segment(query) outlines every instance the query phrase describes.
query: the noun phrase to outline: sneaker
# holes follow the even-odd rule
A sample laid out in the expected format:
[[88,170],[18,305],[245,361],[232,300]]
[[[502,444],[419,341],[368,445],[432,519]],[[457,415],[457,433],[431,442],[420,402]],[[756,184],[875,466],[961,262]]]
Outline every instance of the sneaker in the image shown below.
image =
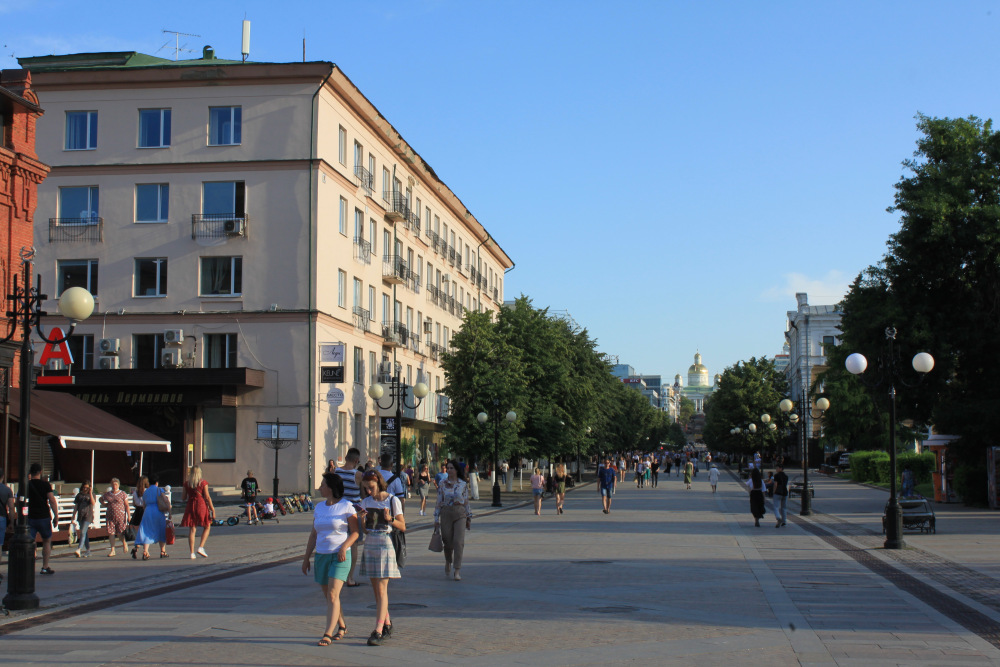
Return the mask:
[[196,559],[197,557],[195,553],[193,551],[190,555],[190,559]]
[[367,641],[367,645],[372,646],[380,646],[383,641],[383,634],[376,631],[373,631]]
[[197,554],[203,557],[207,558],[208,556],[207,552],[203,548],[199,547],[197,550]]
[[49,567],[43,567],[40,571],[41,574],[50,575],[54,574],[54,570],[53,570]]
[[393,626],[390,624],[386,624],[383,626],[382,637],[383,640],[390,639],[392,634],[392,630]]

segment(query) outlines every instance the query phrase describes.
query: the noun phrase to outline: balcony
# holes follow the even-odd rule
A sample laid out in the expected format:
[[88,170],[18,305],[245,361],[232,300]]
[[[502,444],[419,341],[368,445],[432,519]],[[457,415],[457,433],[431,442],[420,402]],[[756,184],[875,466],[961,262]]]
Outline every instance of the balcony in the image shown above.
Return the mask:
[[500,303],[499,289],[495,286],[492,290],[492,298],[496,303]]
[[75,242],[79,241],[92,242],[103,242],[103,217],[88,217],[84,218],[49,218],[49,242]]
[[394,191],[389,193],[388,206],[385,215],[385,219],[392,222],[409,220],[410,212],[409,201],[404,193]]
[[457,254],[455,249],[452,245],[452,247],[448,247],[447,251],[448,261],[451,266],[455,266]]
[[426,235],[429,241],[432,248],[437,253],[439,248],[440,242],[440,237],[438,233],[432,230],[428,229]]
[[368,332],[370,327],[371,315],[369,311],[359,306],[354,306],[352,312],[354,320],[354,324],[356,328],[364,332]]
[[383,281],[390,284],[401,284],[407,282],[411,276],[407,262],[400,255],[388,255],[383,258]]
[[358,184],[364,191],[367,196],[371,196],[373,194],[374,182],[374,176],[364,167],[357,164],[354,168],[354,174],[358,182]]
[[236,237],[248,237],[249,215],[234,213],[217,213],[213,214],[192,214],[192,239],[224,239]]
[[383,347],[404,347],[408,345],[409,339],[409,333],[406,327],[401,322],[393,321],[390,322],[382,321],[382,327]]
[[360,237],[354,237],[354,255],[357,260],[365,264],[370,264],[373,253],[372,250],[371,242],[368,241]]
[[410,340],[410,346],[413,351],[418,354],[423,354],[421,347],[421,342],[418,336],[412,336]]
[[410,215],[410,227],[415,235],[419,236],[421,229],[421,219],[417,211],[412,211]]

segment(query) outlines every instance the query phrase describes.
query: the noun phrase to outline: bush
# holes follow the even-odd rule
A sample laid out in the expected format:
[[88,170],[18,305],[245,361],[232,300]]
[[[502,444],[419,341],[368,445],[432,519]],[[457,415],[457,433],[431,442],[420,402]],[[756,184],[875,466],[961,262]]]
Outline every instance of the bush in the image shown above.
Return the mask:
[[901,454],[897,456],[897,470],[900,475],[903,469],[908,467],[913,471],[916,484],[924,483],[932,481],[932,476],[935,466],[935,457],[933,453],[928,451],[920,454],[909,452]]
[[962,499],[966,505],[986,506],[988,502],[988,472],[984,463],[964,463],[956,467],[953,477],[953,486],[955,491]]
[[[887,466],[889,458],[887,453],[880,451],[861,451],[850,454],[850,469],[852,480],[858,482],[878,481],[877,462],[884,459]],[[886,479],[888,479],[888,473],[886,473]]]

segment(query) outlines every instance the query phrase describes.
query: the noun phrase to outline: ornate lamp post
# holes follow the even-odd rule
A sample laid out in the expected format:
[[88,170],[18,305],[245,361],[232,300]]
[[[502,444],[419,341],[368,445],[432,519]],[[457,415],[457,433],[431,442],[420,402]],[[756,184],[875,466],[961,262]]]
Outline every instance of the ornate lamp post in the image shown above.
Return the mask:
[[41,292],[41,279],[39,274],[34,288],[30,287],[31,262],[35,249],[22,248],[20,255],[22,263],[23,287],[19,286],[18,277],[15,273],[13,291],[8,298],[14,309],[7,312],[12,331],[0,342],[8,343],[21,329],[20,371],[20,476],[18,486],[15,533],[9,546],[8,591],[2,602],[6,608],[15,610],[36,609],[39,605],[39,599],[35,593],[34,539],[28,535],[27,516],[27,497],[30,431],[30,396],[32,380],[33,351],[30,340],[33,328],[41,339],[50,344],[63,343],[72,335],[77,324],[91,315],[94,308],[94,297],[83,287],[72,287],[63,291],[58,304],[59,312],[71,321],[70,327],[65,336],[55,339],[47,338],[41,328],[41,318],[47,314],[41,310],[41,304],[49,297]]
[[[807,425],[806,420],[801,420],[800,431],[800,438],[802,450],[803,480],[800,511],[800,516],[808,516],[812,514],[811,507],[811,497],[809,491],[808,468],[808,435],[806,431]],[[788,413],[789,421],[794,425],[800,421],[799,415],[790,411],[795,407],[791,399],[785,398],[778,404],[782,412]],[[830,406],[830,402],[826,397],[821,397],[816,401],[810,414],[815,419],[821,419],[823,414]],[[807,403],[807,399],[804,388],[800,401],[800,411],[804,413]]]
[[[494,444],[493,459],[493,478],[494,480],[492,492],[493,496],[492,507],[502,507],[501,500],[501,490],[499,480],[499,457],[498,450],[500,419],[499,399],[493,399]],[[485,412],[480,412],[477,416],[477,421],[481,424],[485,424],[491,417]],[[517,416],[514,411],[508,411],[505,416],[507,423],[515,423]]]
[[[380,399],[386,394],[386,388],[377,382],[369,388],[367,393],[381,410],[389,410],[395,401],[396,407],[396,413],[393,428],[395,440],[395,476],[399,477],[401,473],[401,435],[402,407],[406,407],[414,410],[421,404],[423,398],[429,394],[429,387],[424,382],[418,382],[412,388],[399,378],[399,368],[397,368],[397,374],[390,379],[388,385],[389,401],[388,405],[382,405]],[[411,405],[406,401],[407,395],[411,390],[416,402]]]
[[[894,346],[897,332],[893,326],[885,328],[886,348],[877,358],[877,376],[870,380],[860,377],[866,385],[875,388],[887,383],[890,408],[889,418],[890,498],[886,513],[886,537],[884,549],[899,549],[905,546],[902,534],[902,514],[897,495],[897,481],[895,435],[896,431],[895,400],[895,382],[899,382],[906,386],[916,386],[903,381],[901,375],[901,364]],[[914,370],[921,374],[921,380],[934,368],[934,359],[929,353],[921,352],[913,357],[911,364]],[[851,353],[844,362],[847,370],[854,375],[861,376],[867,368],[868,361],[861,353]]]

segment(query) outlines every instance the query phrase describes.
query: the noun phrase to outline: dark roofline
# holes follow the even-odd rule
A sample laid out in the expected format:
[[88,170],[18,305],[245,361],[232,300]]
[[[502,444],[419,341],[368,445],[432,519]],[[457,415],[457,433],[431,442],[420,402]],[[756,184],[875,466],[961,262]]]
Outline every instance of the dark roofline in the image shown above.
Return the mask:
[[8,99],[14,103],[23,107],[32,112],[41,114],[45,112],[41,107],[11,91],[4,87],[0,86],[0,96]]

